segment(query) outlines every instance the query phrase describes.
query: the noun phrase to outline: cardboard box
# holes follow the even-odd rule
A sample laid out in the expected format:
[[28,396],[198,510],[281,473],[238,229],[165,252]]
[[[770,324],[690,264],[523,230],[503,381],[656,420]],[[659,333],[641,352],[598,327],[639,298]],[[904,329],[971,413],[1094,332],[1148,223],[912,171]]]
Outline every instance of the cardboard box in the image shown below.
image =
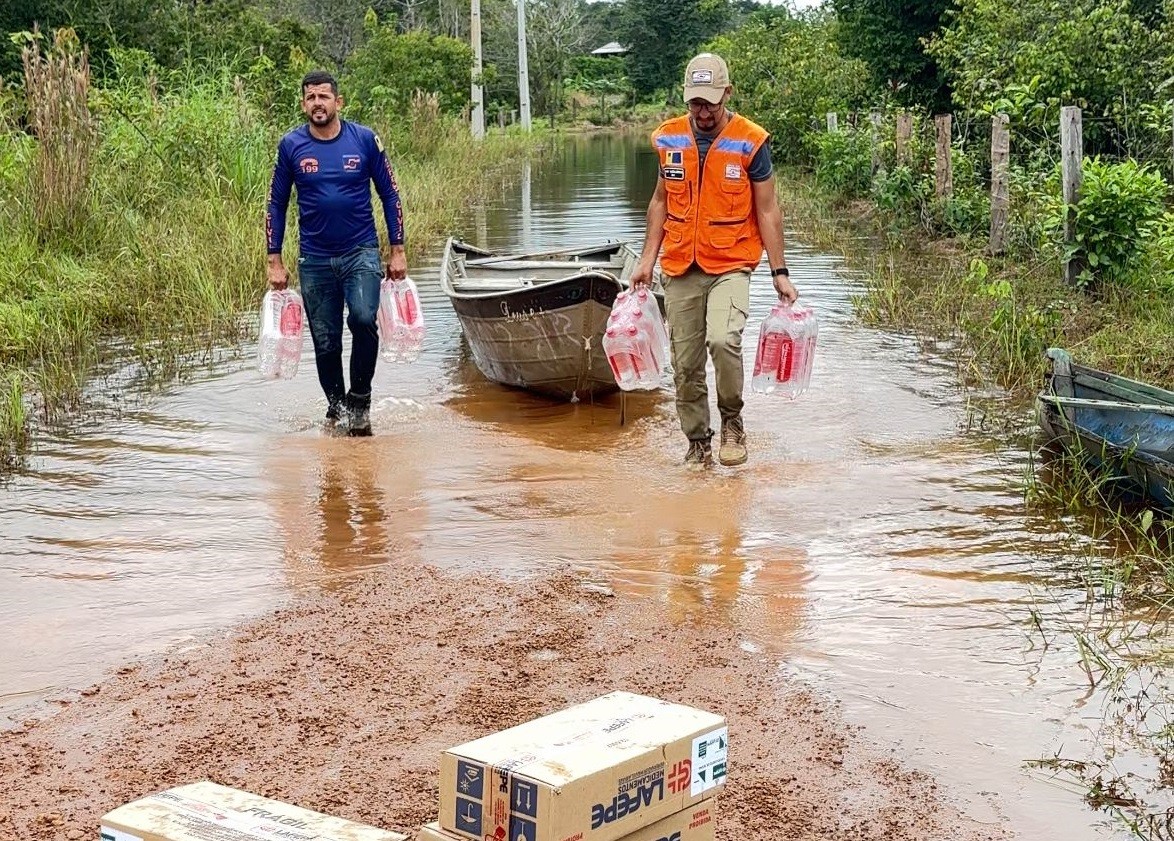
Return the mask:
[[[714,800],[704,800],[689,808],[672,815],[623,837],[620,841],[715,841]],[[422,827],[415,841],[463,841],[463,837],[441,829],[438,822],[433,822]]]
[[465,839],[496,841],[613,841],[714,796],[726,782],[727,721],[720,715],[632,693],[615,692],[442,752],[439,826]]
[[169,789],[121,806],[102,816],[100,830],[101,841],[311,841],[407,841],[405,835],[327,815],[206,781]]

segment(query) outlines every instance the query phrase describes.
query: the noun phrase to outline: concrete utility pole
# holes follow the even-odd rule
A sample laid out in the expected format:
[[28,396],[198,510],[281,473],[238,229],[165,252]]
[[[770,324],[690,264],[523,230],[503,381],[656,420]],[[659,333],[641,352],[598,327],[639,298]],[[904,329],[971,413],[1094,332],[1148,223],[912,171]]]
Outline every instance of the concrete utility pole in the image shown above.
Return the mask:
[[472,89],[472,102],[471,125],[472,136],[476,139],[482,139],[485,134],[485,120],[483,94],[480,78],[483,68],[482,60],[480,0],[471,0],[471,37],[474,54],[474,59]]
[[525,0],[517,0],[518,32],[518,75],[519,101],[522,126],[528,133],[531,129],[531,122],[528,77],[525,16]]

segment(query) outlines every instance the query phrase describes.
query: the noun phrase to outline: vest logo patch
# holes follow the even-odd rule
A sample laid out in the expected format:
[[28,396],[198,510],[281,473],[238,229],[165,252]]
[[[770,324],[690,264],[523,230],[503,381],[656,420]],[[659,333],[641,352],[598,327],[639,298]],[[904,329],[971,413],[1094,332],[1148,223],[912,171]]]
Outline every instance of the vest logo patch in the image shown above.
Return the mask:
[[665,153],[665,164],[680,166],[683,162],[683,152],[680,150],[667,150]]
[[740,180],[741,176],[741,168],[738,164],[730,163],[725,166],[725,176],[727,179]]
[[685,180],[685,173],[683,167],[671,167],[667,166],[662,168],[662,177],[666,180],[682,181]]

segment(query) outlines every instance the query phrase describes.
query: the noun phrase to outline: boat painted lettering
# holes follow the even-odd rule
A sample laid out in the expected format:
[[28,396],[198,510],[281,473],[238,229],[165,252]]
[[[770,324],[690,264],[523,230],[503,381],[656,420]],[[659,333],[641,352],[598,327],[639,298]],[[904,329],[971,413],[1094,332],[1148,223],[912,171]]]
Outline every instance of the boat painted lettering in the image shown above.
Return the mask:
[[500,305],[502,315],[509,321],[524,321],[532,319],[546,312],[540,308],[536,309],[533,307],[516,311],[511,310],[508,303],[503,301]]

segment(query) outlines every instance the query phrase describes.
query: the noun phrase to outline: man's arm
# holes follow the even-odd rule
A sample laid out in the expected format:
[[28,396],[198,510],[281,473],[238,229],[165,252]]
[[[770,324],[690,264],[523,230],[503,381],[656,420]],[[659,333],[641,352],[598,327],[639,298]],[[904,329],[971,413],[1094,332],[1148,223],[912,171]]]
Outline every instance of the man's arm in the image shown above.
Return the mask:
[[274,289],[284,289],[288,283],[288,273],[283,266],[282,253],[287,211],[293,183],[284,142],[278,146],[268,197],[265,219],[268,261],[267,272],[269,284]]
[[667,218],[667,202],[663,179],[658,175],[657,184],[646,213],[646,231],[644,244],[640,259],[633,271],[630,280],[631,286],[650,283],[654,266],[664,237],[664,225]]
[[373,143],[376,151],[373,180],[383,208],[389,238],[390,254],[387,268],[389,276],[395,279],[403,279],[407,274],[406,252],[404,247],[405,235],[402,205],[391,166],[378,135],[373,135]]
[[[762,181],[753,181],[752,186],[756,217],[771,271],[786,267],[784,243],[783,216],[778,202],[774,174]],[[772,277],[775,288],[781,299],[785,299],[792,303],[797,299],[798,294],[787,275],[779,274]]]

